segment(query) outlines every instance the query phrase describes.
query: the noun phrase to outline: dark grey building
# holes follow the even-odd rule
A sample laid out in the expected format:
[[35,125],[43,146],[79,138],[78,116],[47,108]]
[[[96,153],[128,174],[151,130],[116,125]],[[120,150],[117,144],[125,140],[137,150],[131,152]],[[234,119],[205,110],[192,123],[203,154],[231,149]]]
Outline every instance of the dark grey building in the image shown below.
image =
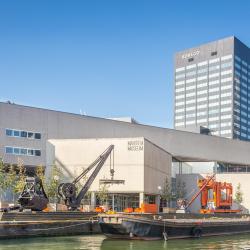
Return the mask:
[[237,138],[243,140],[250,140],[250,105],[250,49],[235,37],[230,37],[219,40],[180,52],[175,55],[175,107],[174,128],[182,130],[190,130],[194,131],[194,127],[202,126],[211,129],[213,134],[229,138]]

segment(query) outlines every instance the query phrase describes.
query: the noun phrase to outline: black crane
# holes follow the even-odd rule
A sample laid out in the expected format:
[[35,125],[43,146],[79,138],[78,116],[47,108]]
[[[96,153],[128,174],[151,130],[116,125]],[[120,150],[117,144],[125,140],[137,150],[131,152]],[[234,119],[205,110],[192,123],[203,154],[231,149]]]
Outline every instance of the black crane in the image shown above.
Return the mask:
[[[111,152],[113,151],[114,147],[114,145],[110,145],[94,162],[77,177],[74,179],[72,183],[61,183],[58,188],[58,193],[59,195],[64,201],[69,210],[77,210],[80,206],[80,204],[85,195],[101,169],[103,166],[108,157],[111,156]],[[78,194],[76,193],[77,191],[76,185],[82,178],[86,176],[86,174],[94,168],[95,167],[96,167],[91,174],[82,188]],[[111,164],[111,159],[110,161],[110,166],[111,180],[106,180],[108,184],[113,183],[124,183],[124,181],[122,180],[115,180],[113,179],[114,173],[114,166],[112,169]],[[102,180],[102,183],[105,183],[105,180]],[[113,154],[113,158],[114,160],[114,156]]]

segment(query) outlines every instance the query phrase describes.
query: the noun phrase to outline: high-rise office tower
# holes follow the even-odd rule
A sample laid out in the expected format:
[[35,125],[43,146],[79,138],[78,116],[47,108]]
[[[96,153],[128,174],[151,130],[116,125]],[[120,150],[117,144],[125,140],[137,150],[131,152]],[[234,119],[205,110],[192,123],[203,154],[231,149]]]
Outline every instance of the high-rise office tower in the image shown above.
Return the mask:
[[209,128],[212,132],[212,134],[229,138],[237,138],[243,140],[250,140],[250,49],[235,37],[230,37],[219,40],[180,52],[176,53],[175,58],[175,107],[174,128],[182,130],[194,130],[194,128],[203,127]]

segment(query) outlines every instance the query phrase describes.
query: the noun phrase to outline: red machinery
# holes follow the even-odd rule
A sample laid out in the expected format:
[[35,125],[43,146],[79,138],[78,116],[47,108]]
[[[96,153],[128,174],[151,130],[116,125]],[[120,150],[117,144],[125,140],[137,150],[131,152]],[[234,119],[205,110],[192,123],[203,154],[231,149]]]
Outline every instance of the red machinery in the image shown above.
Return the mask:
[[199,190],[193,197],[188,204],[187,206],[188,208],[199,195],[201,195],[201,206],[200,213],[236,213],[241,211],[239,210],[233,210],[231,209],[232,203],[232,198],[233,188],[231,183],[221,182],[217,182],[215,179],[215,174],[211,176],[206,178],[207,179],[202,179],[198,180],[198,184]]

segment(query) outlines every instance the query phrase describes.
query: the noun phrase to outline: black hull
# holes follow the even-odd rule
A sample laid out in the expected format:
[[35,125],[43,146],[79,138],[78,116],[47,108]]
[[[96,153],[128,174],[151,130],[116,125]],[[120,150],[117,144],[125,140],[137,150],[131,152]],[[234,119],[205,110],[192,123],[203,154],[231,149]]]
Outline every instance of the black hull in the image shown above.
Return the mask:
[[152,220],[140,218],[141,219],[127,218],[122,218],[120,223],[105,223],[102,219],[99,223],[102,231],[106,236],[110,238],[123,239],[134,239],[153,240],[166,239],[164,240],[173,239],[196,238],[207,236],[232,235],[234,234],[250,233],[250,221],[246,219],[247,220],[223,221],[222,219],[217,221],[208,221],[210,220],[202,221],[187,221],[189,220],[182,221],[172,220],[162,221]]
[[100,229],[98,223],[96,219],[96,214],[87,213],[71,212],[54,212],[49,213],[4,213],[0,222],[0,239],[21,238],[27,237],[50,236],[59,236],[80,235],[98,233],[100,233]]

